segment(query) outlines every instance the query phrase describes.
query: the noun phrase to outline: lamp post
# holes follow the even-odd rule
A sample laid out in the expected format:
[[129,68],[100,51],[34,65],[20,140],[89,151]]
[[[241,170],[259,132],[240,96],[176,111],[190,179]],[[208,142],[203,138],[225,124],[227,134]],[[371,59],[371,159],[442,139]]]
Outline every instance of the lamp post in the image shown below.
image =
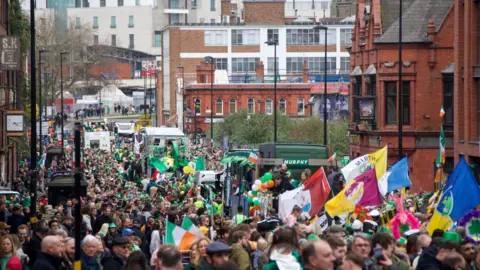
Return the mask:
[[328,142],[327,137],[327,39],[328,27],[327,27],[323,25],[318,25],[314,27],[314,30],[324,30],[325,32],[324,57],[324,103],[323,110],[324,130],[324,145],[327,145]]
[[278,41],[273,40],[269,40],[264,43],[270,46],[274,46],[274,90],[273,88],[274,94],[274,143],[277,143],[277,65],[276,52],[276,48],[278,44]]
[[36,54],[35,33],[35,14],[36,4],[35,0],[30,0],[30,68],[30,74],[33,74],[30,77],[30,83],[31,89],[30,98],[31,96],[30,102],[31,110],[30,114],[31,120],[31,134],[32,134],[30,143],[30,190],[32,215],[31,216],[31,223],[35,223],[34,221],[37,215],[36,201],[37,199],[37,176],[36,167],[37,165],[36,142],[36,77],[35,52]]
[[204,58],[207,63],[210,63],[211,68],[210,85],[210,95],[211,99],[210,112],[210,130],[211,134],[210,138],[213,142],[213,103],[214,105],[213,98],[213,92],[214,68],[213,70],[214,64],[214,58],[210,56],[208,56]]
[[182,98],[182,129],[185,133],[186,132],[185,125],[186,120],[185,111],[185,100],[184,95],[185,97],[184,88],[184,67],[182,66],[176,66],[178,67],[176,68],[181,70],[181,85],[178,84],[178,79],[180,78],[177,78],[177,87],[179,88],[178,91],[180,95]]
[[[39,60],[38,64],[39,68],[39,135],[40,133],[39,140],[39,144],[40,150],[39,148],[40,157],[42,154],[42,140],[43,142],[42,133],[42,68],[42,53],[50,52],[48,50],[42,49],[40,50],[39,51]],[[46,112],[46,103],[45,105],[45,114]]]
[[63,88],[63,55],[67,55],[71,53],[69,52],[61,52],[60,55],[60,71],[61,91],[61,120],[62,118],[61,125],[61,129],[62,149],[62,158],[64,154],[64,148],[65,144],[64,137],[64,107]]
[[402,40],[402,20],[403,22],[402,16],[403,0],[399,0],[399,44],[398,48],[399,60],[398,70],[399,92],[399,100],[398,133],[398,160],[402,159],[403,155],[403,99],[403,90],[402,69],[403,65],[402,54],[402,45],[403,47]]

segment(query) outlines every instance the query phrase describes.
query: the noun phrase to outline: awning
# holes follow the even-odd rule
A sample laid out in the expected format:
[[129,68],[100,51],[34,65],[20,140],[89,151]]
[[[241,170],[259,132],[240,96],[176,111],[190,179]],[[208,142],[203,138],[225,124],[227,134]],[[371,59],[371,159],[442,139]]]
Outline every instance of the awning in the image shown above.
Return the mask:
[[[335,94],[348,95],[348,85],[344,83],[327,83],[327,94]],[[313,94],[324,94],[324,86],[323,82],[318,84],[313,84],[310,93]]]
[[443,74],[453,74],[454,72],[454,63],[451,63],[445,67],[441,72]]
[[360,76],[362,75],[362,71],[360,67],[361,66],[356,66],[354,70],[352,71],[350,75],[351,77],[354,76]]
[[369,65],[365,73],[365,75],[376,75],[376,67],[373,65]]

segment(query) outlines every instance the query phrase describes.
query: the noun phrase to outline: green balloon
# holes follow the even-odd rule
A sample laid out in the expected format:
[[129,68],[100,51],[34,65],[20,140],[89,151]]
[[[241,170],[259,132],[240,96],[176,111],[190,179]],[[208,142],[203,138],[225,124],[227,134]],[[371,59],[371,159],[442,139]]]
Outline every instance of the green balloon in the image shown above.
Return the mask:
[[252,204],[253,202],[253,201],[252,197],[248,197],[247,202],[249,203],[247,204]]
[[253,191],[252,189],[252,195],[255,195],[256,196],[258,192],[257,191]]
[[270,173],[265,173],[264,178],[265,180],[266,178],[266,181],[272,180],[273,178],[272,174]]
[[257,199],[256,198],[253,202],[254,205],[256,206],[260,205],[260,201]]

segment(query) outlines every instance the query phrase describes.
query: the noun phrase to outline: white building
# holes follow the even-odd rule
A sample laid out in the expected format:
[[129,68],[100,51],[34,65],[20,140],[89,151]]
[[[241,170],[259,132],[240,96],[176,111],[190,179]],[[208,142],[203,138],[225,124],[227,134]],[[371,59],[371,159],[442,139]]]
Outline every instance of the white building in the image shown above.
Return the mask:
[[286,0],[285,7],[285,17],[296,17],[317,18],[321,18],[330,17],[330,10],[331,0]]

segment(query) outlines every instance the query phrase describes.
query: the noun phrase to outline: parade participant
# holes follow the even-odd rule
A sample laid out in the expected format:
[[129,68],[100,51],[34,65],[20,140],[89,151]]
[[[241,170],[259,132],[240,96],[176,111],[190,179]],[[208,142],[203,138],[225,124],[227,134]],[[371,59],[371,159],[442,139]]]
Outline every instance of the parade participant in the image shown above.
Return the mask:
[[64,246],[60,237],[56,236],[46,236],[41,243],[41,251],[38,255],[38,258],[36,258],[33,265],[32,270],[57,270],[61,263],[61,259],[64,251],[63,248]]
[[229,253],[231,252],[231,248],[223,243],[219,242],[211,242],[206,248],[206,256],[201,258],[196,270],[213,270],[217,267],[221,265],[225,262],[229,260]]
[[126,264],[126,258],[128,257],[129,249],[129,244],[130,244],[129,240],[124,237],[115,238],[112,244],[112,248],[111,252],[109,256],[105,256],[101,261],[101,265],[102,265],[104,270],[115,270],[122,269],[122,266]]

